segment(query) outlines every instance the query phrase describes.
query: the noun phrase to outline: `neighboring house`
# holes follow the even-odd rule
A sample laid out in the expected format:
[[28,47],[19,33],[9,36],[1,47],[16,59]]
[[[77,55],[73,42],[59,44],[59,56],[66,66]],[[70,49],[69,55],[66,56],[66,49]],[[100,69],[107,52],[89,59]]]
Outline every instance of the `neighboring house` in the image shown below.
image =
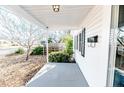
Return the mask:
[[18,46],[20,45],[15,42],[2,39],[0,41],[0,46]]
[[63,50],[65,48],[65,44],[63,43],[49,43],[48,45],[49,49],[51,47],[55,48],[53,47],[57,47],[61,50]]
[[19,44],[15,42],[2,39],[0,39],[0,46],[19,46]]
[[65,49],[65,44],[63,43],[49,43],[48,45],[48,49],[49,53],[55,51],[61,51]]
[[11,46],[13,44],[9,41],[1,39],[0,42],[0,46]]

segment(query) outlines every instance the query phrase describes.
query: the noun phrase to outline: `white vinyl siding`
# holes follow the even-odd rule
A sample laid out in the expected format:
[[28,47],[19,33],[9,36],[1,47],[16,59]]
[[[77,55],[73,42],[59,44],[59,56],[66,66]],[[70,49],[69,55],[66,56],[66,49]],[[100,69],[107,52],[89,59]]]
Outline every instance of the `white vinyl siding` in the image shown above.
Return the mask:
[[[111,6],[94,6],[94,7],[87,15],[85,19],[84,17],[83,23],[82,21],[81,27],[85,27],[86,28],[85,47],[85,57],[82,57],[79,51],[76,50],[75,52],[75,56],[76,62],[77,62],[79,66],[90,86],[106,86],[107,72],[108,63],[108,59],[109,41],[110,24],[111,16]],[[89,43],[87,43],[87,38],[94,36],[97,35],[98,35],[98,42],[94,48],[90,47]],[[82,29],[80,31],[76,31],[79,32],[82,30]],[[77,34],[79,33],[75,33]]]

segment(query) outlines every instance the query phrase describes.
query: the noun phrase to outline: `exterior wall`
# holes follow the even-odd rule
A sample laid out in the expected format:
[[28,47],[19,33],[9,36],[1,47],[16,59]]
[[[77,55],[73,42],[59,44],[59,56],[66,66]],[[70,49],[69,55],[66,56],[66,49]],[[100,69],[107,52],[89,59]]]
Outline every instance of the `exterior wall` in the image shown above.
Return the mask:
[[[107,76],[108,61],[109,43],[110,24],[111,16],[111,6],[94,6],[94,8],[89,12],[87,16],[83,21],[81,25],[81,27],[85,27],[86,29],[85,53],[85,57],[82,57],[80,52],[77,50],[75,50],[75,59],[84,75],[90,87],[91,86],[106,86]],[[87,42],[87,38],[90,37],[95,36],[93,35],[98,35],[98,42],[94,48],[88,46],[90,45]],[[74,34],[78,34],[81,30],[77,30]]]

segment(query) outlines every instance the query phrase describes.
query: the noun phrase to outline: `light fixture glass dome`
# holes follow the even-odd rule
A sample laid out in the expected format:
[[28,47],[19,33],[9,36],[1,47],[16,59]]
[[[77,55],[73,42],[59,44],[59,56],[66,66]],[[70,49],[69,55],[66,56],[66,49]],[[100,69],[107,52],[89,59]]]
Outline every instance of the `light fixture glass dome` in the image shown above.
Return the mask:
[[55,12],[59,12],[60,8],[60,5],[52,5],[53,11]]

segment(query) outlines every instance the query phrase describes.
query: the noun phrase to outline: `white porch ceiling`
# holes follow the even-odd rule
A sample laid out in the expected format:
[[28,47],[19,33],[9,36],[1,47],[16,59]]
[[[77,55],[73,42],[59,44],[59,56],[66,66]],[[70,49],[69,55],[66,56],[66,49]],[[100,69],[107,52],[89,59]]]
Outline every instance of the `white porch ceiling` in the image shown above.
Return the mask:
[[89,11],[93,8],[93,6],[83,5],[61,5],[60,8],[60,12],[53,12],[52,7],[53,6],[47,5],[24,5],[20,7],[22,7],[22,8],[34,17],[41,22],[42,22],[47,25],[50,29],[73,29],[78,28],[83,20],[87,15]]
[[[12,8],[14,7],[14,9],[13,10],[17,10],[17,11],[16,12],[20,13],[21,16],[25,15],[23,16],[28,15],[27,17],[29,20],[29,17],[28,16],[32,17],[31,19],[35,20],[37,23],[40,23],[44,25],[44,26],[48,26],[50,28],[48,29],[55,30],[62,30],[75,29],[79,28],[83,20],[87,16],[88,12],[95,6],[89,5],[60,5],[60,12],[53,12],[52,7],[52,5],[22,5],[20,6],[8,6]],[[20,8],[18,10],[17,9],[16,7]],[[21,8],[22,11],[21,12],[20,11]],[[23,11],[24,11],[23,14],[22,12]]]

